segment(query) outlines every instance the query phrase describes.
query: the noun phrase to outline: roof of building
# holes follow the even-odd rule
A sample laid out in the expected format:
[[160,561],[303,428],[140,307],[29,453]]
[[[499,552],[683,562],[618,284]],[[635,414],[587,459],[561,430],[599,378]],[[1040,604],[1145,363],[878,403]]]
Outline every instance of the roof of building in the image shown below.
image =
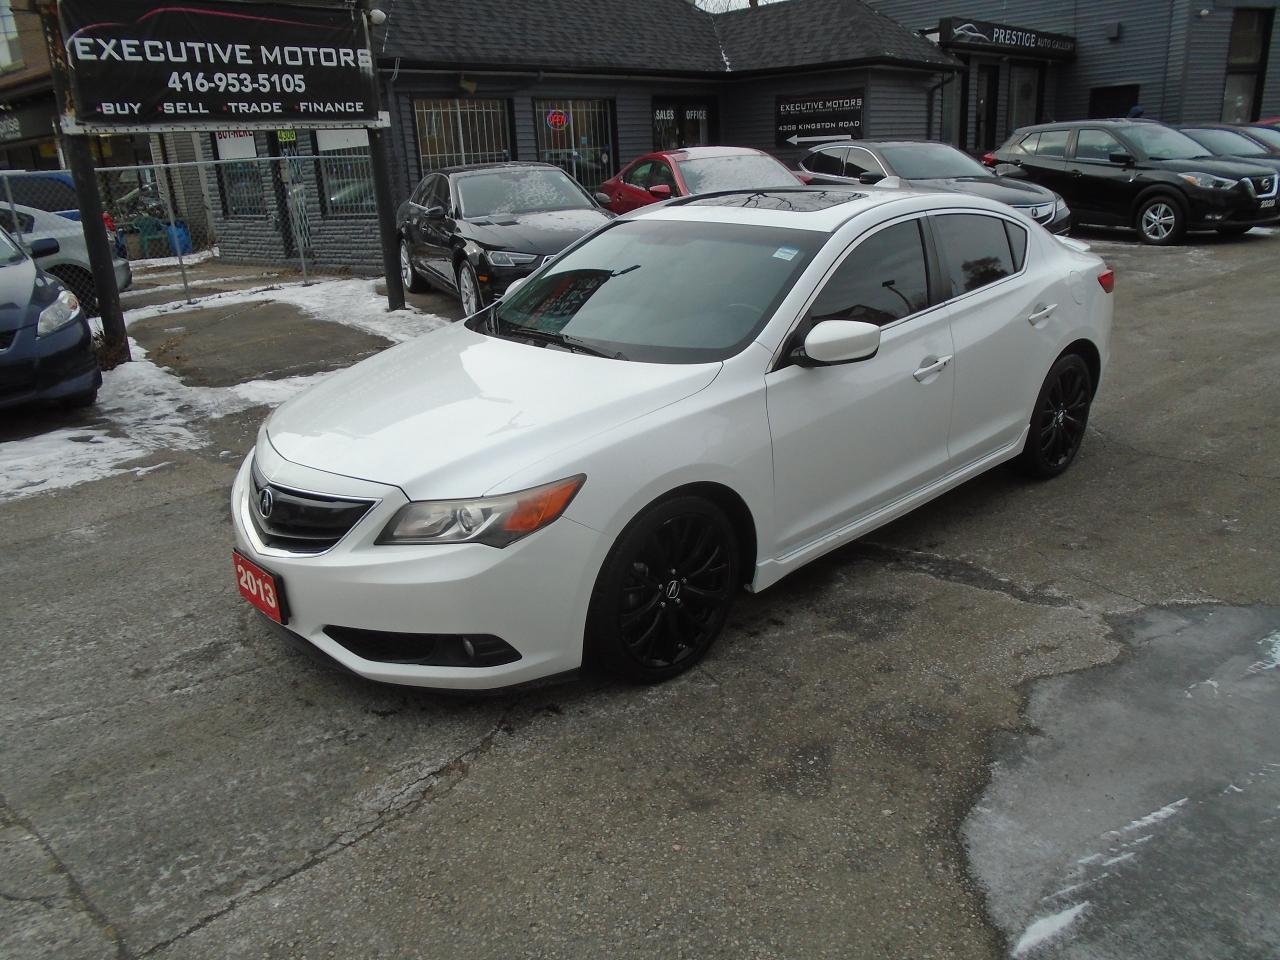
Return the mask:
[[380,57],[447,69],[532,69],[577,72],[672,74],[712,76],[785,70],[808,66],[885,63],[916,67],[952,69],[960,63],[940,48],[858,0],[791,0],[719,14],[705,13],[687,0],[633,0],[622,6],[614,0],[539,0],[535,3],[504,0],[393,0],[383,6],[389,17],[374,39]]

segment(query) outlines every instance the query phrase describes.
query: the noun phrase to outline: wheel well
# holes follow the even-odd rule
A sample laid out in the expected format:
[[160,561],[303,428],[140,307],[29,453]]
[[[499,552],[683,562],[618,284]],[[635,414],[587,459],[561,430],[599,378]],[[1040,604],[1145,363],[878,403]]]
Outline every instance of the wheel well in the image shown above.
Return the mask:
[[1169,185],[1157,185],[1149,188],[1137,197],[1131,212],[1131,219],[1135,217],[1144,204],[1156,197],[1164,197],[1174,202],[1185,215],[1187,208],[1187,203],[1177,188]]
[[714,482],[697,482],[671,490],[657,502],[680,496],[698,496],[713,502],[725,512],[739,537],[739,550],[740,574],[744,583],[750,583],[754,578],[754,572],[757,560],[757,537],[755,524],[750,509],[738,493],[728,486]]
[[1093,393],[1096,395],[1101,371],[1101,357],[1096,345],[1085,339],[1079,339],[1068,345],[1059,356],[1060,358],[1069,354],[1079,355],[1087,365],[1091,379]]

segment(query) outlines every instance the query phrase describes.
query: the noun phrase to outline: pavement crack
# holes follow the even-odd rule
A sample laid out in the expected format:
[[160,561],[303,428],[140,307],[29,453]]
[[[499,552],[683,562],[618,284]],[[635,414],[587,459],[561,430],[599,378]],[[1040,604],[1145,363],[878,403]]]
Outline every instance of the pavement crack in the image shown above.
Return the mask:
[[1190,457],[1183,457],[1153,452],[1107,434],[1089,424],[1088,431],[1096,436],[1104,443],[1116,445],[1138,456],[1199,467],[1211,471],[1247,480],[1275,481],[1280,480],[1280,475],[1256,474],[1235,470],[1215,463]]
[[229,901],[222,907],[203,916],[176,934],[149,947],[137,955],[137,960],[151,956],[188,937],[255,898],[306,872],[359,843],[428,803],[446,796],[467,777],[475,761],[489,752],[500,734],[512,732],[510,720],[520,702],[519,698],[506,708],[491,728],[475,743],[418,777],[400,789],[376,812],[357,827],[339,836],[295,866]]
[[973,562],[912,549],[861,540],[855,547],[855,554],[867,560],[891,564],[925,573],[936,578],[1002,594],[1024,603],[1055,608],[1078,607],[1078,603],[1072,598],[1058,593],[1024,587]]
[[[33,838],[66,886],[68,900],[88,916],[114,948],[114,953],[118,960],[130,960],[131,956],[117,928],[91,899],[84,887],[57,853],[49,841],[36,829],[34,824],[17,812],[4,795],[0,795],[0,815],[18,826]],[[57,897],[33,898],[19,898],[1,894],[5,900],[21,902],[37,902],[49,909]]]

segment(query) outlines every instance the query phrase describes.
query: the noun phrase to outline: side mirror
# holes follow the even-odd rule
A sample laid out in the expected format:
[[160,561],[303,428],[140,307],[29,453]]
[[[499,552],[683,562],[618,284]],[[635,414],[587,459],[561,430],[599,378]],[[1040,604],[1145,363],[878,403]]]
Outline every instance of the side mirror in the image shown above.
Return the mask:
[[444,219],[446,214],[444,207],[437,205],[425,208],[424,215],[427,219],[434,220]]
[[32,259],[37,259],[56,254],[60,252],[60,245],[57,239],[51,238],[41,238],[30,243],[29,248]]
[[1013,179],[1027,179],[1027,173],[1023,168],[1014,164],[1006,163],[997,163],[994,168],[995,175],[1002,177]]
[[661,200],[669,199],[672,195],[672,190],[670,186],[665,184],[655,184],[648,187],[648,192],[654,197]]
[[603,207],[608,208],[611,206],[612,198],[607,194],[601,191],[598,191],[593,194],[593,197],[597,203]]
[[802,350],[793,352],[792,359],[804,366],[844,363],[871,358],[877,353],[880,344],[881,328],[877,325],[860,321],[840,320],[828,320],[817,323],[806,335]]
[[1110,153],[1108,157],[1109,162],[1112,163],[1127,166],[1134,163],[1134,157],[1127,153]]
[[521,277],[513,280],[508,284],[503,294],[497,299],[504,299],[510,296],[515,292],[527,281],[528,277]]
[[879,182],[885,178],[885,174],[869,171],[865,171],[858,176],[858,182],[864,184],[871,185]]

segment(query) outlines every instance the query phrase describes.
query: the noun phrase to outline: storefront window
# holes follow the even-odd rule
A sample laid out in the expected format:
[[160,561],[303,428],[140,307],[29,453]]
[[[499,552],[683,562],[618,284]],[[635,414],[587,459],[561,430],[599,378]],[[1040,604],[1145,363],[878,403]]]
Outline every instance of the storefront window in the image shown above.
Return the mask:
[[706,100],[686,100],[667,98],[654,98],[653,103],[654,150],[673,150],[694,146],[708,145],[715,142],[714,121],[714,104]]
[[264,190],[262,163],[249,159],[257,157],[256,142],[253,132],[220,131],[214,135],[215,156],[220,160],[231,160],[243,162],[219,163],[216,167],[224,215],[230,218],[256,218],[267,216],[267,205]]
[[1221,120],[1230,123],[1245,123],[1259,118],[1262,82],[1266,69],[1266,52],[1270,44],[1273,14],[1270,9],[1235,9],[1232,25],[1223,97]]
[[512,159],[508,101],[495,99],[435,99],[431,100],[416,100],[414,105],[419,147],[420,168],[422,173],[456,165],[504,161]]
[[376,213],[376,203],[373,190],[367,131],[362,129],[320,130],[315,133],[315,148],[318,158],[323,214],[329,217],[356,216],[368,216]]
[[11,0],[0,0],[0,72],[21,68],[23,61],[17,27],[11,7]]
[[615,152],[612,145],[613,102],[600,99],[576,99],[566,100],[536,99],[534,103],[534,117],[537,136],[538,159],[561,167],[588,189],[594,189],[613,174]]

